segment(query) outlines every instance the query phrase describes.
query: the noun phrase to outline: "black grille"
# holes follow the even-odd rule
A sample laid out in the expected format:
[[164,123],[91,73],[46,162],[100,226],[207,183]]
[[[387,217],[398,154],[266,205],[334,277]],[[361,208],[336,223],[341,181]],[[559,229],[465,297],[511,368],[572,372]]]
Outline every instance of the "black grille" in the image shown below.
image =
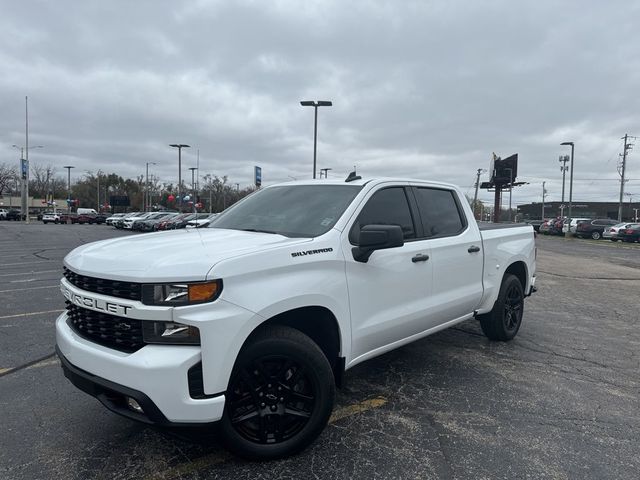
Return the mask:
[[63,266],[63,273],[65,278],[75,286],[83,290],[101,294],[121,298],[140,301],[142,296],[142,285],[138,283],[101,279],[78,274]]
[[136,351],[144,346],[142,328],[142,320],[132,319],[111,315],[83,308],[66,301],[70,327],[77,333],[88,340],[98,344],[124,352],[131,353]]

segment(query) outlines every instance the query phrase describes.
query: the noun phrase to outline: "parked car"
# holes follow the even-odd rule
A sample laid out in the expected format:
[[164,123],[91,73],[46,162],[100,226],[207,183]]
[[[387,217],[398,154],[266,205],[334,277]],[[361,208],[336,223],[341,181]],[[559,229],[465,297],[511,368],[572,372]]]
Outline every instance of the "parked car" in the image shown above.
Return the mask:
[[565,219],[563,223],[562,229],[562,233],[566,233],[569,232],[575,234],[577,223],[583,221],[589,221],[592,219],[588,218],[572,218],[569,226],[568,223],[568,219]]
[[70,216],[71,223],[74,224],[78,223],[79,224],[92,224],[97,223],[96,216],[92,214],[75,214],[77,215]]
[[640,224],[635,224],[629,228],[623,229],[618,230],[618,238],[624,242],[636,242],[640,241]]
[[523,222],[532,226],[536,232],[540,232],[540,228],[544,221],[543,219],[528,219]]
[[125,216],[127,214],[125,213],[116,213],[106,218],[105,223],[108,225],[113,225],[113,222]]
[[627,229],[640,224],[634,223],[623,222],[610,227],[605,227],[602,237],[606,239],[610,239],[610,240],[615,242],[619,240],[618,236],[618,232],[623,229]]
[[167,223],[166,230],[180,229],[185,228],[189,221],[195,218],[196,214],[192,213],[187,214],[183,214],[175,219]]
[[174,217],[178,213],[174,212],[156,212],[151,214],[143,220],[135,221],[131,228],[134,230],[145,232],[155,231],[158,223],[163,220]]
[[594,240],[598,240],[602,237],[605,227],[610,227],[618,224],[617,220],[605,219],[596,219],[589,221],[579,221],[576,227],[575,236],[579,238],[591,238]]
[[51,223],[55,223],[56,224],[60,223],[61,218],[59,214],[54,212],[45,212],[42,217],[42,220],[43,224]]
[[112,224],[115,228],[119,229],[123,229],[124,227],[124,222],[129,219],[144,214],[141,212],[131,212],[116,220],[112,222]]
[[[347,368],[475,317],[486,337],[497,342],[513,340],[523,321],[525,298],[535,291],[536,271],[534,231],[530,225],[478,226],[462,190],[451,185],[415,180],[356,180],[347,183],[301,182],[268,186],[239,202],[198,232],[171,232],[142,239],[127,237],[81,245],[65,257],[60,289],[67,306],[56,320],[56,349],[66,378],[116,413],[145,423],[207,425],[217,421],[222,442],[236,454],[256,460],[274,459],[297,453],[312,443],[322,433],[334,409],[335,390]],[[71,404],[78,412],[78,422],[87,417],[80,401]]]
[[546,235],[548,235],[552,224],[552,219],[548,219],[543,221],[539,227],[539,233]]
[[185,228],[203,228],[208,226],[211,221],[215,218],[217,214],[197,213],[195,218],[188,221]]
[[143,213],[145,212],[134,215],[130,217],[125,217],[122,223],[122,227],[126,230],[133,230],[133,225],[134,223],[149,217],[150,213]]
[[12,220],[17,221],[22,220],[26,220],[26,215],[21,215],[21,214],[20,210],[9,210],[6,214],[5,219],[8,220]]
[[5,220],[8,212],[6,209],[0,209],[0,220]]

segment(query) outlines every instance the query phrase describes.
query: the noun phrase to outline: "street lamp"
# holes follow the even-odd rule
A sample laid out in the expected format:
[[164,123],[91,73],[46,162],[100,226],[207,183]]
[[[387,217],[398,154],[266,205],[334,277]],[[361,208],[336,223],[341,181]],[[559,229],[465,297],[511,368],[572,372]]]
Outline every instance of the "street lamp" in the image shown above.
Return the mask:
[[184,144],[170,144],[169,146],[174,148],[178,148],[178,175],[179,173],[178,182],[178,186],[179,210],[182,211],[182,205],[181,182],[181,152],[182,148],[190,148],[190,145]]
[[196,199],[195,188],[195,172],[197,169],[197,167],[190,167],[189,170],[191,170],[192,174],[192,199],[191,199],[193,207],[193,212],[195,213],[196,212],[196,208],[195,203],[196,205],[195,197]]
[[41,145],[23,147],[13,144],[12,147],[20,150],[22,188],[21,186],[21,216],[24,215],[26,223],[29,223],[28,203],[29,193],[29,172],[28,151],[35,148],[45,148]]
[[67,211],[68,215],[70,212],[71,204],[70,199],[71,201],[70,190],[70,172],[72,168],[76,168],[73,166],[64,166],[62,167],[68,170],[68,190],[67,203],[68,207]]
[[568,229],[566,235],[568,237],[571,235],[570,228],[572,216],[572,191],[573,181],[574,159],[574,142],[563,142],[559,145],[566,146],[571,146],[570,173],[569,199],[568,225]]
[[332,101],[300,101],[301,106],[310,106],[314,107],[314,144],[313,167],[313,179],[316,179],[316,163],[317,141],[317,115],[318,107],[325,106],[332,106]]
[[148,168],[150,164],[153,165],[158,165],[154,162],[146,162],[146,171],[145,192],[144,207],[144,211],[147,212],[149,207],[150,200],[149,189],[149,182],[148,178],[149,176],[149,170]]

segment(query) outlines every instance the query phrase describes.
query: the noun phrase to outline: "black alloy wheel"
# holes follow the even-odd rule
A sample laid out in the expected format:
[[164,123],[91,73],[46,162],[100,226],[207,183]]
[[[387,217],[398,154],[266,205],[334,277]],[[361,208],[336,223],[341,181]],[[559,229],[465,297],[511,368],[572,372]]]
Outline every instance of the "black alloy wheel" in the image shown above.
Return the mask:
[[335,384],[331,367],[323,352],[311,339],[299,331],[288,327],[274,326],[265,328],[248,341],[238,356],[227,390],[225,410],[221,423],[221,429],[225,443],[231,451],[246,458],[257,460],[275,459],[296,453],[311,443],[323,430],[332,411],[335,392]]
[[503,318],[505,330],[510,333],[518,328],[522,319],[524,300],[522,293],[522,289],[518,281],[518,284],[512,282],[507,291],[504,306],[504,313]]
[[478,315],[477,317],[480,322],[483,333],[491,340],[508,341],[514,338],[518,332],[522,322],[524,307],[524,293],[523,286],[518,278],[511,274],[506,274],[503,279],[497,299],[492,310],[485,314]]

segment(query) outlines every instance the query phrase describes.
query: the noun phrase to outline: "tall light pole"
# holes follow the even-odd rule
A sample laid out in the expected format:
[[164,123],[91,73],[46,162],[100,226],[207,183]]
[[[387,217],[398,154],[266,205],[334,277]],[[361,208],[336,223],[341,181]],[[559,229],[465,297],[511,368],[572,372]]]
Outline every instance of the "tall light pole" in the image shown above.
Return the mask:
[[30,149],[39,148],[45,148],[41,145],[38,145],[29,147],[27,139],[27,146],[25,147],[13,144],[12,147],[20,150],[20,166],[22,183],[21,184],[21,215],[25,215],[25,219],[26,223],[29,223],[28,205],[29,191],[29,171],[30,169],[28,157],[28,153]]
[[179,210],[182,211],[182,204],[181,183],[181,152],[182,148],[190,148],[190,145],[184,144],[170,144],[171,147],[178,149],[178,186]]
[[70,172],[72,168],[76,168],[73,166],[64,166],[62,167],[68,170],[68,188],[67,203],[68,207],[67,212],[69,215],[71,206],[70,199],[71,201],[70,188]]
[[545,186],[546,182],[544,180],[542,183],[542,214],[541,219],[544,223],[545,213],[545,201],[546,191]]
[[146,213],[148,210],[150,201],[149,188],[149,179],[148,181],[149,173],[149,165],[158,165],[154,162],[146,162],[146,172],[145,189],[144,210]]
[[563,142],[559,145],[566,146],[571,146],[570,173],[569,199],[568,225],[568,229],[566,235],[569,238],[571,233],[570,228],[572,216],[572,191],[573,181],[574,159],[574,142]]
[[318,107],[325,106],[332,106],[332,101],[300,101],[301,106],[310,106],[314,107],[314,144],[313,167],[313,179],[316,179],[316,164],[317,142],[317,123]]
[[190,167],[189,170],[191,170],[192,176],[192,197],[191,199],[193,207],[193,212],[196,212],[196,210],[195,203],[196,205],[195,199],[196,195],[195,194],[195,172],[197,169],[197,167]]

